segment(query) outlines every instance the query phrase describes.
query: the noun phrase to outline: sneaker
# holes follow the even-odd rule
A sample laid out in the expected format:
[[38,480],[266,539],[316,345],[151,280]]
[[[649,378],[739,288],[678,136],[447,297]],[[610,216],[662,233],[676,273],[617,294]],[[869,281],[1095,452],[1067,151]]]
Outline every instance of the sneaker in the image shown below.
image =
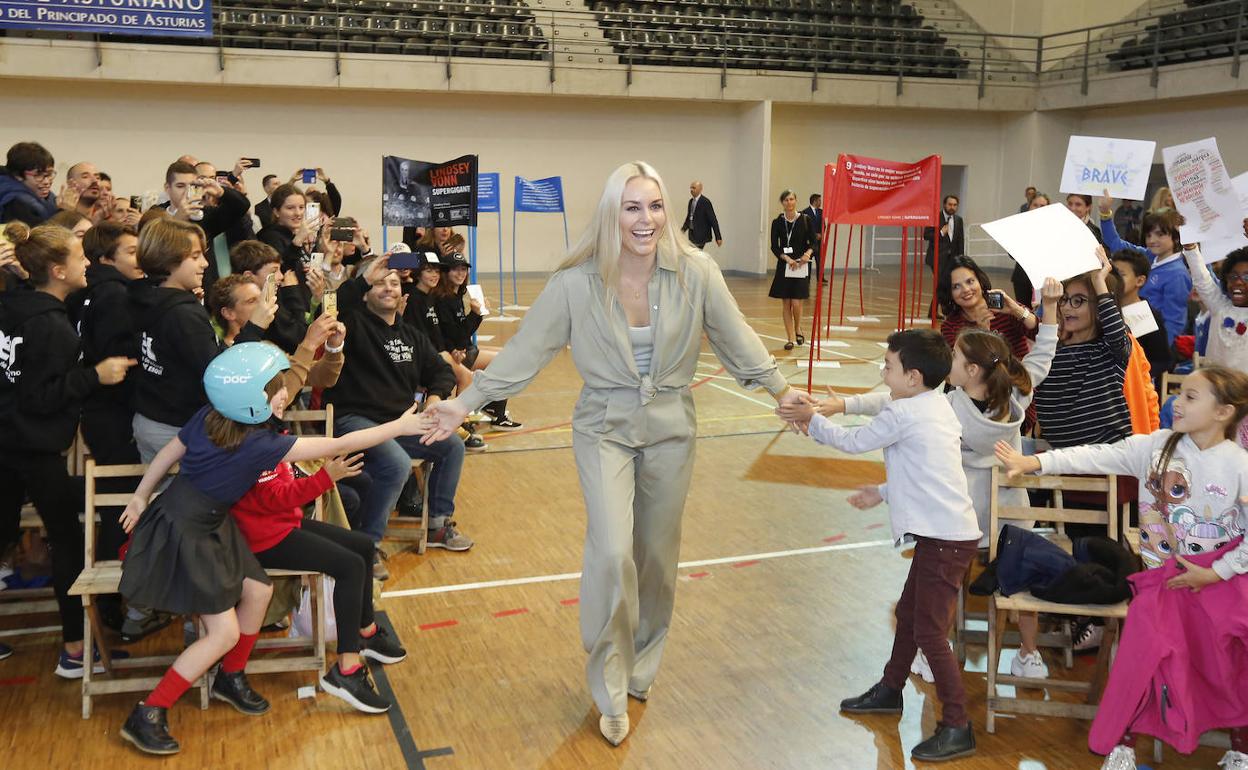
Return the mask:
[[486,451],[488,446],[484,440],[479,435],[474,432],[470,432],[468,436],[464,439],[465,450],[474,453],[478,453]]
[[358,710],[375,714],[384,713],[390,709],[391,703],[378,693],[371,679],[366,665],[362,665],[351,675],[343,674],[338,664],[334,664],[328,673],[320,675],[320,683],[323,691],[342,699]]
[[265,625],[260,629],[262,633],[272,633],[286,631],[290,628],[290,618],[288,616],[282,618],[271,624]]
[[[72,656],[62,648],[55,674],[62,678],[74,680],[82,679],[84,675],[83,655]],[[106,672],[100,660],[98,648],[93,655],[93,673],[101,674]],[[129,657],[129,653],[123,650],[116,649],[111,651],[111,658],[116,659],[125,659]]]
[[1021,677],[1037,679],[1048,678],[1048,669],[1039,651],[1036,650],[1026,655],[1018,654],[1011,662],[1011,674],[1016,677]]
[[378,625],[374,636],[361,638],[362,648],[360,652],[361,656],[385,664],[395,664],[405,659],[407,653],[396,638],[390,635],[384,627]]
[[1105,626],[1090,623],[1076,628],[1073,637],[1073,649],[1077,652],[1085,652],[1099,649],[1103,636]]
[[12,655],[14,651],[12,647],[6,644],[0,643],[0,660],[6,659]]
[[515,431],[523,428],[522,424],[511,419],[507,413],[500,416],[491,416],[490,425],[490,429],[494,431]]
[[890,713],[901,714],[903,709],[903,699],[901,691],[892,689],[882,683],[878,682],[862,695],[844,700],[840,703],[840,711],[850,713]]
[[1238,751],[1230,750],[1223,757],[1218,764],[1219,767],[1227,768],[1227,770],[1248,770],[1248,755]]
[[159,611],[142,608],[130,607],[121,629],[121,638],[128,643],[134,643],[164,628],[172,622],[173,616]]
[[935,683],[934,675],[926,658],[922,651],[918,650],[911,667],[911,673],[919,675],[926,683]]
[[456,529],[454,521],[448,521],[445,525],[439,528],[432,528],[428,530],[426,548],[441,548],[452,551],[460,552],[467,551],[474,545],[474,541]]
[[1123,745],[1117,745],[1105,758],[1100,770],[1135,770],[1136,764],[1134,747]]
[[139,703],[134,708],[121,729],[121,736],[140,750],[146,753],[164,755],[174,754],[180,752],[180,744],[168,733],[167,709],[160,707],[152,707]]
[[935,733],[929,738],[915,746],[911,753],[911,758],[920,761],[939,762],[972,755],[977,751],[972,727],[969,723],[964,727],[956,728],[941,724],[937,725]]
[[243,671],[229,673],[218,671],[213,678],[213,682],[210,692],[212,698],[228,703],[241,713],[250,716],[265,714],[270,708],[269,702],[255,691],[250,685]]
[[381,548],[375,548],[374,555],[373,572],[373,576],[375,580],[385,581],[389,579],[390,575],[384,562],[389,558]]
[[606,740],[614,746],[618,746],[627,737],[630,727],[628,714],[626,713],[618,716],[612,716],[602,715],[600,718],[600,731]]

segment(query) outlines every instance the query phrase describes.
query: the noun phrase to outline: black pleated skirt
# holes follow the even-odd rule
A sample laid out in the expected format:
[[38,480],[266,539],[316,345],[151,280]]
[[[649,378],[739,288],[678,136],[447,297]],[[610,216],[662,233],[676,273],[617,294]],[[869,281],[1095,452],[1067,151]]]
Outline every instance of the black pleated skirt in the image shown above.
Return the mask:
[[229,513],[229,505],[211,499],[179,475],[144,511],[134,531],[123,565],[120,591],[129,603],[177,614],[217,614],[235,607],[241,598],[243,578],[251,578],[267,584],[271,582],[253,555]]
[[[809,275],[805,278],[792,278],[786,277],[785,272],[786,262],[778,261],[768,296],[772,298],[789,299],[808,299],[810,294],[810,279]],[[812,261],[809,268],[810,272],[814,272],[816,268]]]

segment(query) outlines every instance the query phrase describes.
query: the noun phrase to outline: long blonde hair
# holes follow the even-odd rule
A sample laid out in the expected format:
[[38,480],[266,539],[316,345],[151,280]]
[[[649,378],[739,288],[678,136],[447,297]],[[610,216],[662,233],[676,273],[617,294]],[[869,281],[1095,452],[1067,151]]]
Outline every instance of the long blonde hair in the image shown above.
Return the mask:
[[655,181],[666,209],[667,221],[658,236],[657,256],[675,256],[678,267],[678,276],[683,287],[686,258],[697,256],[698,252],[679,229],[679,219],[673,219],[672,200],[661,177],[651,165],[643,161],[633,161],[617,167],[608,177],[602,195],[591,220],[578,241],[572,248],[558,270],[565,270],[591,261],[596,262],[603,279],[608,298],[615,298],[620,274],[621,237],[619,219],[624,190],[630,180],[639,177]]

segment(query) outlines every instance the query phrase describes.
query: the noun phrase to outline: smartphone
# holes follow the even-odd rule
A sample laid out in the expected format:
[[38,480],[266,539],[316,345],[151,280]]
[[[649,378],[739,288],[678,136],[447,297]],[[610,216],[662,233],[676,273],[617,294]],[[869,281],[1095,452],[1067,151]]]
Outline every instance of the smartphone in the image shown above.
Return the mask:
[[354,240],[354,229],[349,227],[332,227],[330,231],[330,240],[338,242],[350,242]]
[[278,272],[280,271],[274,270],[265,277],[263,296],[267,298],[270,297],[275,296],[277,284]]
[[250,165],[249,168],[261,168],[261,163],[260,158],[243,158],[243,160],[249,161]]
[[1000,291],[994,290],[986,293],[985,298],[986,304],[988,308],[998,310],[1004,309],[1005,303],[1004,294]]
[[332,317],[336,317],[338,313],[336,291],[327,289],[322,296],[322,308],[323,314]]
[[303,184],[311,184],[317,182],[317,174],[316,169],[310,169],[306,168],[302,170],[302,180]]
[[416,269],[420,267],[422,263],[422,255],[416,253],[404,252],[391,253],[388,264],[391,269],[401,270],[406,269]]
[[130,196],[129,199],[130,206],[132,209],[139,210],[141,209],[142,200],[141,196]]
[[319,252],[313,252],[307,266],[307,270],[323,270],[325,254]]
[[305,221],[310,225],[319,225],[321,214],[319,202],[313,202],[306,203],[305,210]]

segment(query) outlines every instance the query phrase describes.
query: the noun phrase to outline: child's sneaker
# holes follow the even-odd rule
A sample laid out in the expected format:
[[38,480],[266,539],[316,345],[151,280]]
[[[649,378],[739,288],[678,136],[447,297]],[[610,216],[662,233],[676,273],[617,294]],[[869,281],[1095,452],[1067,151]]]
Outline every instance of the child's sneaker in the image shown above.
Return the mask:
[[1136,770],[1135,752],[1134,747],[1123,745],[1119,745],[1114,747],[1110,754],[1106,756],[1100,770]]
[[395,637],[391,636],[384,627],[377,625],[375,633],[370,637],[361,638],[361,656],[385,664],[394,664],[400,662],[406,658],[407,652]]
[[0,660],[6,659],[12,655],[14,651],[12,647],[6,644],[0,643]]
[[1218,764],[1218,766],[1231,770],[1248,770],[1248,754],[1232,750],[1225,754]]
[[[62,648],[55,674],[62,678],[74,680],[83,678],[84,670],[83,655],[72,656]],[[100,661],[98,650],[93,654],[93,673],[100,674],[106,672]],[[113,650],[110,655],[114,659],[124,659],[129,657],[129,653],[123,650]]]
[[1090,622],[1086,625],[1076,628],[1073,637],[1073,649],[1077,652],[1086,652],[1099,649],[1103,638],[1104,626],[1095,624]]
[[1011,663],[1011,674],[1016,677],[1043,679],[1048,677],[1048,670],[1039,651],[1036,650],[1027,655],[1017,654]]
[[324,691],[345,701],[358,710],[367,713],[379,714],[389,710],[392,704],[378,693],[370,678],[367,666],[361,665],[350,675],[342,673],[340,666],[336,662],[328,672],[320,677],[320,684]]

